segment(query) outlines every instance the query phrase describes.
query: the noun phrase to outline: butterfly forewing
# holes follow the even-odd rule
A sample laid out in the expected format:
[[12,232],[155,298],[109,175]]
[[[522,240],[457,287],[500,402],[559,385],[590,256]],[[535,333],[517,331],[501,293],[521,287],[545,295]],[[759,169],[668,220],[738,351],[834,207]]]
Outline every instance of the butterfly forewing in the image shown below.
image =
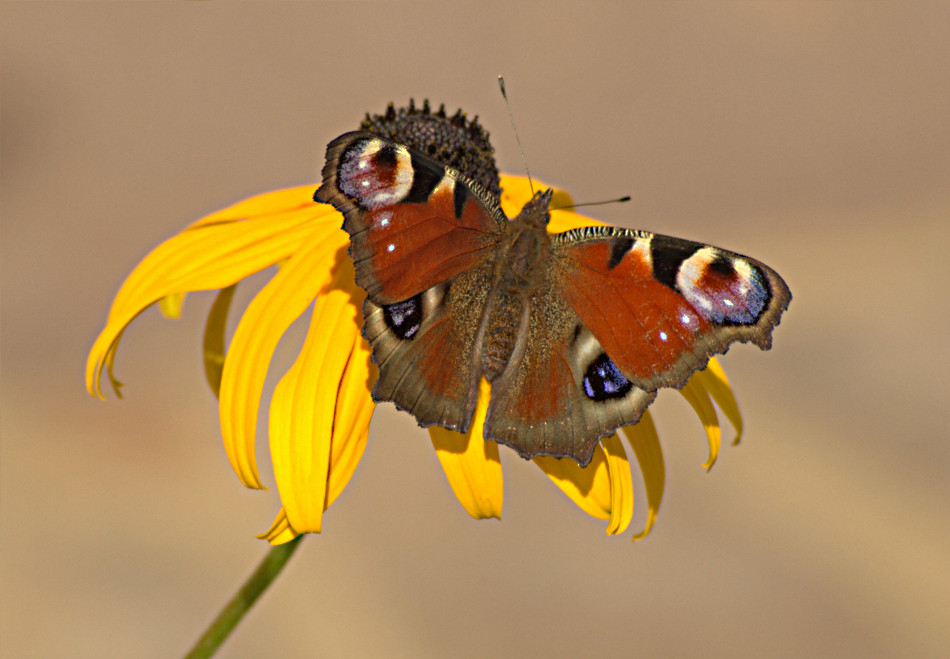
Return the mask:
[[489,194],[456,172],[413,150],[368,133],[346,133],[329,144],[323,174],[324,182],[315,196],[316,200],[331,203],[343,212],[345,220],[343,227],[351,236],[350,254],[355,263],[357,283],[380,305],[402,302],[449,279],[488,258],[507,228],[507,220]]
[[355,262],[357,283],[368,292],[364,307],[364,335],[371,345],[380,374],[372,392],[375,400],[390,401],[413,414],[422,426],[438,425],[464,431],[469,425],[477,394],[479,354],[478,332],[491,283],[495,253],[508,228],[508,221],[491,195],[456,172],[411,149],[365,132],[345,133],[328,145],[323,184],[314,198],[335,205],[344,215],[344,228],[351,236],[350,254]]
[[662,386],[681,387],[692,373],[704,367],[711,355],[724,352],[730,343],[750,340],[765,349],[771,344],[771,332],[790,298],[787,286],[774,271],[754,259],[706,245],[655,234],[604,227],[591,227],[558,234],[553,241],[554,262],[564,295],[622,373],[642,389],[653,390]]

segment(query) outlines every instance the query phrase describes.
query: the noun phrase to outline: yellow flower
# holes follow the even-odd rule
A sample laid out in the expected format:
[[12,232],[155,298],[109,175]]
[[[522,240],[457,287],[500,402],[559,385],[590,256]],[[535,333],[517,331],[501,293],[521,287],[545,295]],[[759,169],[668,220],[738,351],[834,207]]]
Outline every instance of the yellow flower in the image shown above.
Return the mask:
[[[104,399],[100,384],[104,369],[118,395],[120,385],[113,373],[116,349],[126,326],[156,301],[165,315],[177,317],[185,293],[203,290],[220,290],[208,317],[204,343],[206,374],[219,399],[220,424],[228,458],[241,481],[249,488],[264,489],[256,467],[254,446],[258,407],[269,363],[283,332],[313,303],[310,328],[296,361],[276,386],[269,413],[269,440],[276,483],[282,508],[268,531],[259,536],[279,545],[302,533],[320,532],[323,511],[342,493],[363,454],[374,404],[369,393],[377,375],[368,345],[360,333],[363,291],[355,285],[353,264],[347,254],[348,236],[341,228],[343,218],[332,206],[313,202],[314,185],[260,194],[202,219],[157,247],[133,270],[116,295],[105,326],[91,349],[86,368],[86,385],[91,394]],[[629,526],[633,512],[632,472],[623,443],[616,434],[603,439],[585,469],[570,459],[535,458],[534,463],[584,511],[607,522],[607,534],[620,534]],[[459,502],[475,518],[501,517],[502,473],[497,444],[481,436],[489,387],[483,382],[473,423],[466,435],[436,427],[428,429],[438,457]],[[741,434],[741,419],[728,382],[717,361],[711,360],[706,370],[695,374],[681,391],[705,426],[710,450],[706,468],[711,467],[719,450],[720,430],[713,400]],[[648,509],[645,527],[634,539],[646,536],[654,522],[664,487],[663,459],[653,421],[647,411],[638,424],[623,429],[644,478]],[[255,297],[244,312],[227,349],[224,327],[235,285],[248,276],[274,265],[280,266],[272,279]],[[503,176],[502,208],[512,218],[532,196],[526,178]],[[554,210],[549,230],[556,232],[598,223],[568,210]],[[552,208],[571,205],[568,194],[556,190]]]

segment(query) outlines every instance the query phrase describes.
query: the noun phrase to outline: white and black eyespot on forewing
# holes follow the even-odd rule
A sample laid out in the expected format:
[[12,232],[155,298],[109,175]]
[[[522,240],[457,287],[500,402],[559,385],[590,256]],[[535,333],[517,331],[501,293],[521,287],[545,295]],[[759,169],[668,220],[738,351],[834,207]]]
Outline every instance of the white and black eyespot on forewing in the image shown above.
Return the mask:
[[654,276],[657,280],[681,295],[705,321],[720,327],[752,328],[762,326],[764,334],[748,337],[767,348],[769,333],[791,298],[787,287],[778,275],[765,265],[752,259],[714,247],[664,236],[656,235],[651,244],[651,258]]
[[404,147],[378,138],[367,137],[353,140],[344,148],[337,164],[336,179],[339,190],[365,210],[374,210],[401,202],[409,195],[413,186],[414,172],[409,151]]
[[770,294],[765,278],[750,262],[740,257],[728,255],[713,247],[702,247],[682,262],[676,276],[677,289],[703,316],[707,321],[720,325],[726,324],[753,325],[767,305]]

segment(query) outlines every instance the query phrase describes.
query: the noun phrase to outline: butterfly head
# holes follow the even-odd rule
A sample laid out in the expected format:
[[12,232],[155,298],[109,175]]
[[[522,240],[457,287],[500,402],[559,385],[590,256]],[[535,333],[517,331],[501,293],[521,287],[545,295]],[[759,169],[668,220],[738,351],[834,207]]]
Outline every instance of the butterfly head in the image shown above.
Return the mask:
[[553,195],[553,189],[547,189],[547,190],[536,192],[531,200],[524,205],[520,213],[513,221],[522,223],[537,228],[546,228],[550,220],[549,206]]

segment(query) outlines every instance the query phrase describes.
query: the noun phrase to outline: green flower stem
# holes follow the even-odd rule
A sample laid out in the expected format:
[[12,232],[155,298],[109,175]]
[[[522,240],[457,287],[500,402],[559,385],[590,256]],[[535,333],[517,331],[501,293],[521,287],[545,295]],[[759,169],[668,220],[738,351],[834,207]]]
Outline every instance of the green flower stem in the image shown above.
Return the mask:
[[231,633],[256,601],[280,573],[287,562],[296,550],[302,535],[289,542],[272,547],[259,565],[240,589],[228,603],[188,653],[185,659],[205,659],[212,656]]

